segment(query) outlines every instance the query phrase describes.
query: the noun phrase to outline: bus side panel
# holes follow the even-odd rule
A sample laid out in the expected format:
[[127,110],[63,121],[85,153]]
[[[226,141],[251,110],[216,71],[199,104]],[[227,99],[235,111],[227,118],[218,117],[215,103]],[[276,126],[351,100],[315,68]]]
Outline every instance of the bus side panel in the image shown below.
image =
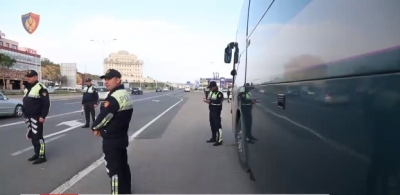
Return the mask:
[[239,57],[238,62],[235,67],[237,74],[234,78],[233,88],[232,93],[232,101],[231,105],[232,115],[232,130],[236,137],[236,126],[237,118],[240,114],[238,108],[238,101],[237,94],[238,96],[238,91],[245,83],[246,61],[246,48],[247,30],[248,16],[249,0],[244,0],[238,24],[236,38],[236,42],[238,43],[239,51]]
[[[400,148],[400,122],[399,118],[400,112],[400,27],[395,19],[400,18],[400,1],[396,0],[375,1],[371,0],[348,1],[344,0],[314,0],[294,10],[292,0],[279,0],[274,3],[249,38],[251,43],[247,50],[247,77],[246,82],[252,84],[249,88],[253,98],[259,101],[252,106],[251,119],[251,134],[258,140],[248,144],[248,158],[250,166],[262,193],[318,193],[341,194],[365,194],[371,192],[384,172],[393,173],[399,170]],[[288,13],[292,13],[292,18],[288,17]]]

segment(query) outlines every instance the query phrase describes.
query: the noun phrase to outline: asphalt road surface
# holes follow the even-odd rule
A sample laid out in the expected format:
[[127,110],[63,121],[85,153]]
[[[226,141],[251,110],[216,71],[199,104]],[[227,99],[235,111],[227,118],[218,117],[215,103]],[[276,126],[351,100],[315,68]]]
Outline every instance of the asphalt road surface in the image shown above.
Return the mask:
[[[229,106],[226,102],[222,117],[224,131],[224,146],[216,147],[204,142],[210,137],[210,128],[208,122],[207,104],[202,103],[203,93],[185,93],[181,91],[171,91],[158,93],[152,92],[133,96],[134,106],[134,112],[131,122],[129,134],[132,139],[128,152],[132,175],[132,193],[257,193],[253,182],[249,180],[248,174],[241,170],[236,153],[235,142],[230,129],[231,125]],[[102,159],[101,138],[94,137],[89,129],[81,129],[84,119],[80,112],[80,99],[76,99],[53,101],[51,111],[45,123],[46,154],[48,162],[38,165],[33,165],[26,159],[32,156],[33,152],[30,141],[25,138],[26,128],[25,123],[21,122],[22,118],[6,118],[0,119],[0,140],[2,144],[0,148],[0,174],[2,172],[0,194],[12,194],[65,193],[110,194],[109,180]]]

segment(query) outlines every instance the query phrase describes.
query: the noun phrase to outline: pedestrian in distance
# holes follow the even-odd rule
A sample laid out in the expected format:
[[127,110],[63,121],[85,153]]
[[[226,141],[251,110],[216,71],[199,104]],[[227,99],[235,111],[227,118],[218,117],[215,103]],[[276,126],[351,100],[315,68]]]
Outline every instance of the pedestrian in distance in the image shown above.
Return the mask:
[[205,141],[208,143],[214,143],[213,146],[217,146],[222,145],[223,140],[222,137],[221,113],[222,109],[222,105],[224,97],[222,92],[218,91],[218,89],[217,85],[215,81],[211,81],[209,84],[208,88],[211,90],[209,95],[207,99],[202,99],[205,103],[209,104],[209,120],[211,128],[212,136],[209,140]]
[[33,70],[29,70],[25,76],[26,78],[26,82],[24,82],[25,90],[24,88],[23,106],[24,120],[27,125],[27,131],[26,138],[31,140],[34,150],[34,155],[27,161],[33,161],[33,164],[39,164],[43,163],[47,161],[45,153],[45,142],[43,136],[43,127],[50,108],[50,99],[48,91],[45,85],[44,85],[38,81],[38,73]]
[[120,72],[114,69],[109,69],[106,74],[100,77],[101,79],[105,79],[105,85],[110,91],[104,103],[104,107],[101,109],[100,113],[92,126],[92,129],[95,136],[100,136],[103,138],[102,149],[105,156],[106,169],[111,180],[111,194],[131,194],[131,174],[128,162],[127,148],[129,144],[128,133],[130,123],[133,111],[133,107],[132,100],[128,91],[124,89],[124,87],[121,83],[121,76]]
[[82,105],[85,115],[86,123],[82,128],[89,128],[90,126],[90,115],[92,119],[92,124],[95,120],[95,109],[97,106],[99,97],[98,94],[97,90],[95,86],[93,86],[92,81],[89,77],[85,81],[86,86],[85,87],[83,90]]

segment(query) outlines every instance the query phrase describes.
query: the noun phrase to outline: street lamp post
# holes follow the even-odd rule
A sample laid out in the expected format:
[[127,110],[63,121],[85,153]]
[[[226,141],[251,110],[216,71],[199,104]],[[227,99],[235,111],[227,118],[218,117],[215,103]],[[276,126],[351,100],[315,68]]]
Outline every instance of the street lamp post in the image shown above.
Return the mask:
[[[102,63],[104,66],[104,57],[105,43],[108,41],[115,41],[118,39],[113,38],[115,39],[107,40],[104,39],[101,41],[103,45],[102,52]],[[93,40],[89,40],[92,42],[100,42],[96,40],[91,39]]]

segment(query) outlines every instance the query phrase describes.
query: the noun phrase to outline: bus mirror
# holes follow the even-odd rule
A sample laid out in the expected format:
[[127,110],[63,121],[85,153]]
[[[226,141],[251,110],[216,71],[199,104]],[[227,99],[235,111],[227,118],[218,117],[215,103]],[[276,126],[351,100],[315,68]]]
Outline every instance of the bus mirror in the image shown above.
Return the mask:
[[232,54],[232,50],[228,47],[225,48],[224,57],[224,62],[228,64],[231,63]]

